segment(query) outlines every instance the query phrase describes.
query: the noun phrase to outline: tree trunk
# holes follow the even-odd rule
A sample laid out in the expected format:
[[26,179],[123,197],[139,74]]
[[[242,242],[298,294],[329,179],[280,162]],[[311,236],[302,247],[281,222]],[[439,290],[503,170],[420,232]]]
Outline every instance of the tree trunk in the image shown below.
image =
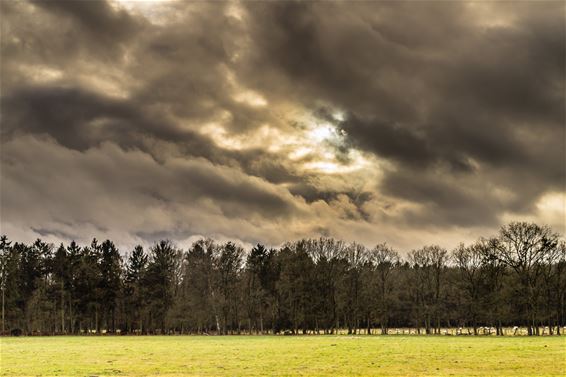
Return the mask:
[[2,283],[2,335],[6,334],[5,333],[5,290],[4,283]]
[[96,334],[99,334],[100,332],[99,320],[98,315],[98,309],[99,308],[95,309],[95,328]]
[[70,298],[69,303],[69,330],[70,334],[73,334],[74,330],[73,321],[73,317],[72,302],[72,298]]
[[63,334],[65,333],[65,329],[64,310],[64,288],[63,281],[61,281],[61,333]]
[[264,333],[263,322],[263,313],[260,312],[260,331],[262,335]]
[[222,333],[222,328],[221,328],[219,319],[218,315],[215,315],[216,327],[217,333],[220,334]]

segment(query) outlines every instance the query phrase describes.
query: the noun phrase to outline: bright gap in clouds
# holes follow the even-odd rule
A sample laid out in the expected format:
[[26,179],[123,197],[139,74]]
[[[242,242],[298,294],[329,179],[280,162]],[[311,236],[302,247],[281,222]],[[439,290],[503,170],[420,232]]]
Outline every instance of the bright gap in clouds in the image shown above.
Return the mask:
[[111,4],[118,8],[126,9],[130,13],[141,15],[151,22],[153,24],[162,24],[167,22],[168,16],[170,16],[167,5],[178,1],[180,0],[112,0]]
[[335,135],[335,130],[332,126],[328,125],[318,125],[320,126],[315,126],[315,127],[308,131],[308,136],[314,141],[318,142],[322,142],[331,138]]
[[272,127],[268,123],[262,126],[252,134],[237,134],[229,133],[227,129],[222,123],[227,120],[221,117],[218,122],[207,124],[200,129],[201,133],[211,138],[218,145],[226,149],[237,150],[250,149],[264,147],[267,151],[278,152],[286,151],[289,160],[294,162],[294,167],[298,170],[318,172],[324,174],[351,173],[369,167],[370,163],[361,151],[351,148],[341,152],[344,158],[339,158],[337,148],[344,143],[344,135],[333,125],[326,123],[318,123],[309,119],[306,126],[298,131],[294,129],[290,131],[286,131]]

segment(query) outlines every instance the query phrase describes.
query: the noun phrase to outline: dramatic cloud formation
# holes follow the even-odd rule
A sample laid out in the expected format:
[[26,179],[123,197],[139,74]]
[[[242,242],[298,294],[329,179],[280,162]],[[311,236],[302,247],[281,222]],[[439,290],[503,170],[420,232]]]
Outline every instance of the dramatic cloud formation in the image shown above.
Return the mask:
[[1,39],[1,231],[24,242],[40,237],[53,242],[110,237],[125,247],[169,237],[182,246],[201,236],[275,245],[289,239],[327,235],[370,244],[386,241],[404,251],[428,242],[449,246],[494,232],[505,221],[524,219],[547,223],[564,234],[566,211],[565,6],[562,1],[518,2],[302,2],[68,1],[3,1]]

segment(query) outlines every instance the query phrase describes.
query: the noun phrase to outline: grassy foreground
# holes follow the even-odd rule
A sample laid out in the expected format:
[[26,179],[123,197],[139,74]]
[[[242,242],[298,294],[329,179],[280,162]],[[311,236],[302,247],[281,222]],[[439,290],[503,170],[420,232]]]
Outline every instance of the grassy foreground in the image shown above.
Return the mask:
[[299,336],[295,337],[277,336],[227,336],[223,337],[189,336],[138,337],[134,336],[94,337],[38,337],[1,339],[0,376],[106,376],[110,375],[133,376],[164,375],[171,376],[283,376],[296,375],[329,376],[397,376],[404,375],[449,376],[566,376],[566,337],[482,337],[366,336]]

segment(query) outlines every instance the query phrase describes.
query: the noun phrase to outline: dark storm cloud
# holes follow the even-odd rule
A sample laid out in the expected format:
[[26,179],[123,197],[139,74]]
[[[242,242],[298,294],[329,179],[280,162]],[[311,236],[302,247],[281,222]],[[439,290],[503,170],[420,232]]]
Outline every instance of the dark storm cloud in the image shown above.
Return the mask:
[[127,40],[140,30],[141,22],[133,17],[126,10],[118,10],[114,8],[107,1],[89,1],[55,0],[44,1],[38,0],[33,0],[32,3],[36,6],[47,10],[62,18],[67,18],[72,20],[76,25],[75,31],[84,32],[93,44],[93,48],[105,48]]
[[366,191],[361,192],[351,191],[325,191],[306,182],[300,182],[289,187],[289,193],[300,196],[305,199],[309,204],[318,201],[323,201],[329,203],[338,200],[340,196],[344,196],[348,198],[349,202],[355,210],[350,213],[346,213],[346,217],[352,219],[352,218],[368,220],[371,215],[364,209],[364,205],[373,199],[374,193]]
[[418,134],[418,130],[403,127],[398,124],[392,123],[388,123],[377,120],[373,120],[365,121],[358,119],[355,115],[351,115],[346,121],[339,125],[346,131],[348,135],[356,140],[358,146],[376,153],[381,156],[402,162],[412,166],[422,167],[437,159],[438,157],[426,138]]
[[[150,27],[147,21],[135,17],[124,10],[117,10],[108,3],[95,1],[81,2],[55,1],[51,2],[33,2],[34,7],[16,6],[7,28],[17,39],[7,38],[3,41],[3,52],[9,52],[7,69],[12,73],[3,75],[9,89],[2,98],[2,107],[6,109],[3,135],[26,132],[46,133],[69,148],[84,150],[106,141],[113,141],[122,146],[140,148],[158,157],[159,153],[149,148],[147,138],[174,143],[181,153],[208,158],[213,162],[241,167],[251,174],[261,176],[276,183],[300,179],[279,161],[279,157],[257,150],[239,152],[223,150],[199,132],[202,123],[212,120],[223,111],[230,114],[228,132],[248,129],[273,119],[269,114],[236,102],[228,95],[229,87],[224,69],[229,59],[228,52],[235,47],[228,37],[237,27],[223,13],[226,3],[204,4],[195,7],[193,3],[176,4],[182,21],[169,25]],[[102,70],[86,73],[95,77],[126,65],[124,55],[118,56],[116,61],[108,63],[100,52],[110,44],[128,50],[133,62],[127,65],[125,74],[134,76],[133,88],[126,99],[108,95],[106,88],[93,90],[90,83],[73,76],[74,69],[81,73],[84,58],[100,64]],[[19,65],[39,62],[58,69],[71,71],[71,77],[55,84],[31,84],[25,73],[18,71]],[[29,25],[26,29],[19,25],[31,22],[25,13],[33,11],[38,20],[60,19],[60,25],[39,23],[43,29]],[[180,118],[190,126],[181,125],[171,118]],[[74,54],[75,46],[81,46],[81,55]],[[115,76],[110,76],[107,80],[116,80]],[[212,28],[216,33],[207,33]],[[72,40],[65,39],[72,34]],[[64,22],[70,18],[71,24]]]
[[384,193],[425,205],[426,212],[416,213],[410,210],[407,214],[408,221],[416,225],[431,224],[439,224],[447,225],[455,223],[466,226],[482,224],[492,226],[497,224],[497,214],[502,208],[501,203],[491,197],[488,190],[476,187],[472,190],[464,185],[462,181],[447,181],[437,174],[419,174],[412,171],[406,171],[388,175],[384,181],[381,188]]
[[[145,21],[135,19],[125,11],[116,11],[108,3],[95,2],[79,3],[55,2],[47,4],[42,2],[32,7],[21,3],[13,16],[27,20],[24,13],[33,11],[38,20],[60,18],[62,24],[46,26],[44,35],[35,34],[33,27],[23,30],[18,25],[8,24],[9,36],[3,40],[3,50],[9,51],[11,58],[7,68],[12,74],[1,100],[3,112],[2,139],[20,146],[19,140],[28,140],[25,135],[31,133],[38,137],[49,136],[62,146],[91,156],[80,171],[89,172],[82,180],[98,182],[117,192],[113,200],[119,200],[120,192],[140,195],[138,210],[145,208],[144,203],[158,202],[167,207],[212,201],[217,211],[228,219],[263,217],[273,219],[286,218],[300,212],[291,195],[252,177],[239,176],[240,168],[252,175],[279,182],[302,179],[278,161],[278,156],[271,156],[263,150],[238,152],[221,148],[194,127],[183,127],[173,118],[184,115],[191,122],[204,121],[220,109],[223,102],[235,109],[239,105],[221,95],[225,84],[216,65],[223,59],[222,46],[215,42],[215,37],[205,38],[203,24],[177,28],[160,28],[151,31],[147,39],[139,38],[140,46],[131,46],[142,62],[131,67],[136,77],[135,88],[126,98],[115,96],[80,80],[84,63],[74,48],[70,49],[67,61],[59,41],[48,38],[58,36],[65,29],[69,32],[77,31],[70,46],[81,46],[92,61],[106,60],[98,48],[107,49],[106,42],[120,48]],[[117,158],[114,166],[103,159],[91,157],[94,152],[106,150],[105,143],[113,143],[135,154],[142,150],[156,159],[160,165],[147,167],[147,175],[141,174],[140,167],[128,160]],[[70,68],[70,77],[54,82],[32,82],[20,69],[25,63],[42,73],[43,66],[34,67],[39,62],[57,69]],[[17,197],[17,185],[37,185],[20,175],[16,174],[5,179],[3,198],[4,213],[14,218],[11,208],[17,203],[23,205],[24,201]],[[8,153],[5,148],[2,152],[3,166],[29,172],[29,168],[13,153]],[[171,159],[167,144],[174,146],[173,156],[179,154],[188,160],[202,158],[215,164],[200,162],[181,167]],[[55,159],[38,176],[65,170],[64,161]],[[124,59],[120,56],[117,62],[101,65],[101,75],[113,69],[119,69]],[[65,234],[59,230],[35,225],[34,231],[39,234]],[[61,212],[72,212],[65,201],[57,198],[56,202]],[[43,48],[35,50],[26,48],[23,44],[27,38]],[[44,50],[58,51],[62,56],[37,57]],[[134,187],[119,189],[121,180],[132,180]],[[77,227],[81,227],[78,213],[73,219]],[[227,166],[214,174],[216,165]],[[94,210],[80,206],[94,217]],[[106,30],[98,30],[97,22]]]
[[[563,4],[559,2],[542,2],[530,4],[499,3],[495,10],[516,15],[517,21],[509,27],[489,27],[476,24],[469,4],[462,2],[429,2],[370,3],[327,3],[279,2],[275,4],[247,4],[253,21],[251,27],[255,50],[250,53],[253,70],[262,63],[267,74],[280,74],[281,81],[300,81],[302,85],[293,89],[310,97],[325,99],[362,115],[380,114],[382,119],[394,118],[397,122],[422,121],[420,105],[441,112],[451,107],[437,101],[447,101],[449,105],[464,106],[463,111],[472,111],[477,107],[505,115],[542,117],[549,121],[560,122],[564,68],[564,49]],[[255,71],[256,84],[276,90]],[[485,14],[486,20],[498,17],[498,13]]]
[[[280,92],[281,96],[298,93],[306,104],[323,101],[347,113],[347,119],[339,125],[348,135],[353,145],[390,160],[399,166],[387,172],[383,185],[388,194],[420,203],[431,202],[449,214],[460,208],[464,210],[478,209],[467,216],[446,219],[465,226],[470,222],[494,222],[499,214],[512,208],[504,205],[482,204],[482,198],[463,195],[459,186],[444,182],[449,174],[465,174],[518,192],[523,209],[528,208],[548,189],[563,191],[566,177],[564,157],[565,50],[564,7],[563,2],[498,2],[480,14],[475,13],[479,4],[437,2],[365,3],[283,3],[249,6],[257,49],[251,54],[253,63],[262,63],[270,80],[249,79],[259,87]],[[507,179],[503,181],[492,175],[503,170]],[[509,24],[497,24],[498,18],[509,18]],[[436,178],[434,186],[425,182],[430,175]],[[533,184],[523,184],[524,180],[536,182],[538,189],[533,190]],[[421,175],[420,169],[428,169],[429,175]],[[444,168],[445,174],[436,174],[439,168]],[[432,222],[445,220],[430,218]]]
[[134,146],[140,135],[144,135],[167,141],[183,141],[195,155],[212,154],[214,150],[213,144],[205,138],[192,131],[179,129],[167,119],[146,113],[143,107],[129,101],[109,97],[77,88],[53,87],[42,86],[21,88],[3,97],[2,107],[7,110],[2,131],[8,136],[14,133],[29,132],[49,134],[64,146],[79,150],[84,150],[106,141],[113,141],[125,146]]
[[[363,110],[384,111],[398,118],[410,117],[415,109],[401,96],[390,96],[377,74],[382,70],[391,70],[396,63],[403,63],[394,70],[409,70],[412,58],[407,50],[391,47],[391,43],[373,31],[365,16],[377,13],[382,4],[358,3],[349,4],[335,3],[293,2],[280,2],[272,4],[247,5],[251,16],[250,27],[255,49],[249,53],[250,61],[244,61],[250,71],[250,80],[254,85],[284,96],[290,89],[312,105],[318,99],[332,100],[333,104],[342,106],[349,110],[357,112]],[[262,67],[269,80],[258,74],[253,67]]]
[[70,150],[51,140],[29,135],[7,141],[3,145],[2,198],[3,229],[11,230],[14,224],[24,224],[37,234],[54,237],[64,234],[75,234],[75,238],[87,240],[94,235],[117,236],[121,243],[134,243],[136,239],[147,240],[151,235],[167,234],[178,239],[187,238],[194,234],[229,237],[242,240],[259,241],[264,237],[283,240],[285,232],[276,233],[261,224],[281,221],[292,222],[304,215],[304,208],[287,192],[256,178],[250,177],[237,170],[214,165],[204,159],[171,158],[161,165],[139,150],[124,151],[110,142],[84,152]]
[[145,138],[179,144],[182,153],[187,156],[203,157],[215,163],[238,166],[251,175],[261,177],[272,183],[300,182],[304,178],[294,173],[281,161],[279,156],[257,149],[242,151],[231,151],[220,148],[206,137],[189,129],[181,129],[161,114],[152,114],[145,110],[144,106],[133,102],[109,97],[77,88],[51,87],[22,88],[2,98],[2,107],[8,109],[3,120],[2,134],[5,139],[25,133],[47,134],[66,147],[82,151],[109,141],[116,143],[125,148],[137,148],[149,153],[156,159],[161,160],[160,155],[147,143]]
[[[371,233],[364,227],[400,226],[407,232],[438,227],[496,227],[505,215],[536,215],[538,201],[548,192],[565,193],[565,54],[564,3],[555,1],[474,3],[437,1],[415,2],[211,2],[131,3],[126,7],[110,1],[2,1],[2,141],[12,152],[29,145],[55,157],[44,161],[43,171],[54,173],[65,168],[96,187],[91,196],[113,193],[106,202],[97,203],[102,209],[135,198],[122,212],[143,219],[149,207],[157,220],[124,230],[133,238],[151,239],[166,234],[176,238],[201,234],[239,235],[240,239],[261,241],[261,231],[271,240],[283,238],[278,220],[293,219],[293,234],[342,231],[342,235]],[[64,236],[79,227],[99,231],[104,217],[89,205],[77,205],[78,198],[65,200],[15,169],[31,165],[25,154],[3,152],[3,184],[4,212],[26,223],[15,208],[43,221],[32,224],[34,233]],[[38,200],[51,197],[50,215],[27,206],[17,193],[24,191]],[[333,125],[337,133],[327,140],[308,139],[314,123]],[[321,171],[309,167],[330,155],[339,166],[353,169]],[[296,134],[300,145],[286,144]],[[71,224],[65,223],[65,213],[72,214]],[[69,165],[65,158],[77,159],[77,165]],[[202,212],[191,211],[192,202]],[[102,158],[109,153],[116,161]],[[347,230],[341,221],[351,221]],[[301,147],[309,150],[293,155]]]
[[[133,17],[123,10],[115,10],[109,3],[100,1],[38,1],[28,2],[2,1],[1,8],[4,16],[2,26],[3,35],[2,42],[2,53],[4,69],[11,70],[23,64],[46,64],[64,69],[74,69],[77,62],[87,59],[94,63],[99,61],[110,64],[120,61],[123,57],[125,47],[133,42],[134,37],[142,33],[146,23],[142,20]],[[3,85],[9,85],[17,77],[11,77],[5,73],[3,79]]]

